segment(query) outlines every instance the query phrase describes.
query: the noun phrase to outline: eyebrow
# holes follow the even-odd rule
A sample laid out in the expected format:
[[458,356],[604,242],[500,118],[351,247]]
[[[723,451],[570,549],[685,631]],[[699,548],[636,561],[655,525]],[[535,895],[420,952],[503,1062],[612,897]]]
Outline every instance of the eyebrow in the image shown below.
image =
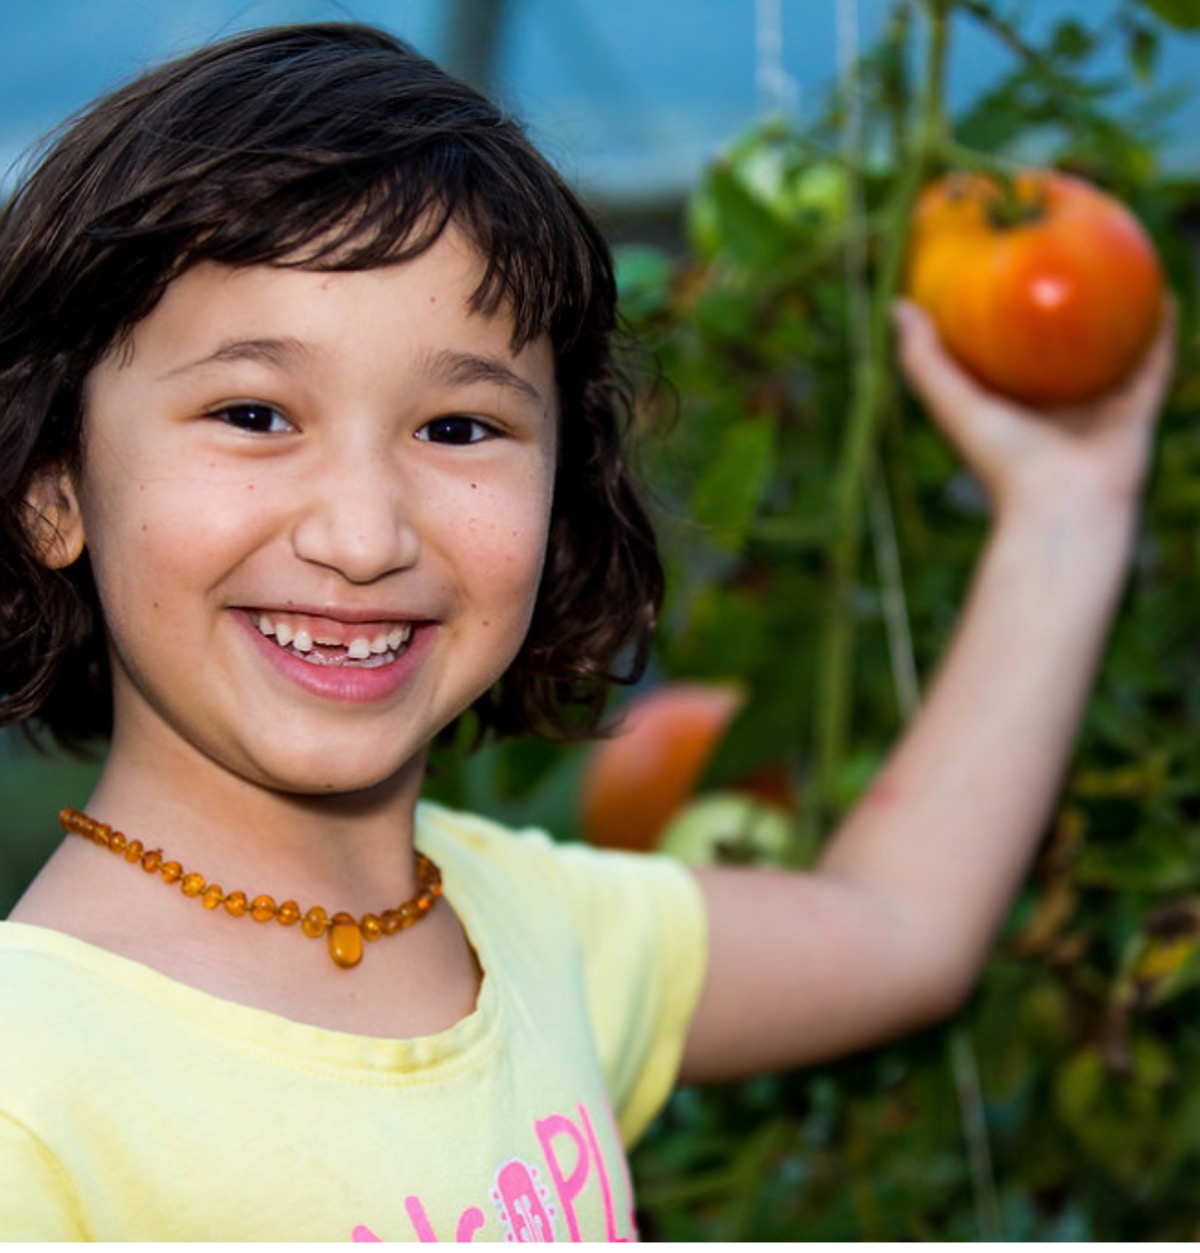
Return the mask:
[[226,341],[206,355],[166,371],[161,377],[168,378],[211,364],[244,361],[258,362],[281,368],[311,357],[311,350],[302,340],[286,337]]
[[536,387],[499,357],[446,349],[429,354],[425,364],[431,374],[448,383],[466,385],[476,383],[493,383],[516,392],[544,406],[546,402]]
[[[429,373],[448,383],[464,385],[483,382],[496,384],[518,393],[544,406],[545,401],[538,389],[499,357],[448,349],[443,349],[430,354],[425,364]],[[280,369],[312,357],[312,349],[301,340],[289,337],[230,340],[220,345],[210,353],[164,372],[163,378],[173,377],[210,364],[244,361],[260,362]]]

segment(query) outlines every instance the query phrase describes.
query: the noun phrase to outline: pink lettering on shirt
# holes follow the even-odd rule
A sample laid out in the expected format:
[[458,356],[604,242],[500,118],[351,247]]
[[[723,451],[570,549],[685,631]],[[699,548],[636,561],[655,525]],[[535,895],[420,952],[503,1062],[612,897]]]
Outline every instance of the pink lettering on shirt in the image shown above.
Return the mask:
[[[555,1206],[548,1187],[542,1183],[539,1168],[518,1158],[511,1158],[498,1168],[490,1194],[508,1243],[556,1242],[555,1219],[562,1213],[570,1242],[583,1242],[577,1205],[583,1192],[594,1179],[598,1188],[608,1243],[628,1242],[637,1238],[636,1219],[630,1206],[627,1232],[620,1232],[609,1166],[587,1107],[581,1101],[576,1110],[578,1121],[558,1113],[534,1122],[533,1129],[541,1149],[550,1183],[558,1199]],[[420,1196],[410,1194],[404,1198],[404,1209],[419,1242],[439,1242]],[[455,1234],[456,1242],[471,1242],[487,1222],[483,1210],[473,1205],[461,1212]],[[356,1242],[381,1242],[381,1237],[364,1224],[353,1228],[352,1239]],[[620,1181],[631,1199],[632,1189],[624,1154],[619,1152]],[[611,1108],[605,1103],[605,1112],[616,1144],[621,1143]]]
[[538,1183],[538,1169],[518,1159],[513,1159],[503,1165],[497,1173],[491,1195],[506,1233],[505,1239],[510,1242],[554,1242],[553,1222],[554,1208],[549,1204],[546,1189]]

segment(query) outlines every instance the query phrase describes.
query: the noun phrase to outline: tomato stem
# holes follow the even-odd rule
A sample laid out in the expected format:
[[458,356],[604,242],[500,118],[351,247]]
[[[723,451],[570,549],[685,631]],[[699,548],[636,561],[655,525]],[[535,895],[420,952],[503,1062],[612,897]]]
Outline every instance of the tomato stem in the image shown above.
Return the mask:
[[892,387],[891,307],[900,289],[909,223],[921,188],[948,139],[943,95],[949,19],[957,0],[923,0],[928,36],[921,105],[891,197],[885,207],[881,257],[869,298],[869,313],[855,353],[856,367],[850,407],[834,491],[834,538],[829,552],[828,587],[818,678],[815,736],[816,760],[812,817],[828,831],[840,809],[837,794],[850,720],[854,634],[853,598],[858,575],[864,507],[864,484]]

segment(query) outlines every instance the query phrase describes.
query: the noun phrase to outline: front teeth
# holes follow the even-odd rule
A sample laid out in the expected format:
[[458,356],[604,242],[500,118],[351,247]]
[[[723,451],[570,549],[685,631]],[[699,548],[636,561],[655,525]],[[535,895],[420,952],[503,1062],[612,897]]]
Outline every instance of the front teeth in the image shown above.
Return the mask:
[[[405,624],[370,639],[365,636],[354,637],[346,647],[346,660],[364,661],[398,651],[409,641],[412,631],[411,625]],[[302,628],[295,631],[285,623],[276,623],[267,615],[260,615],[255,618],[255,625],[264,636],[273,637],[280,646],[286,648],[290,645],[299,654],[311,654],[314,644],[331,647],[341,647],[341,641],[332,638],[314,637],[311,632]]]

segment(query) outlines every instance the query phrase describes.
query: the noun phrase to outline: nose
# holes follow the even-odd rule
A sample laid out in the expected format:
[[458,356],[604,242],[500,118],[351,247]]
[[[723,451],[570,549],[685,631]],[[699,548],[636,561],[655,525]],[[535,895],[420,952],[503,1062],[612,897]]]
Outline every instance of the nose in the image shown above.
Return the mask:
[[420,547],[415,519],[420,507],[415,485],[406,483],[400,467],[379,451],[354,455],[348,452],[327,454],[305,479],[292,538],[294,551],[301,560],[334,569],[352,584],[367,584],[416,563]]

